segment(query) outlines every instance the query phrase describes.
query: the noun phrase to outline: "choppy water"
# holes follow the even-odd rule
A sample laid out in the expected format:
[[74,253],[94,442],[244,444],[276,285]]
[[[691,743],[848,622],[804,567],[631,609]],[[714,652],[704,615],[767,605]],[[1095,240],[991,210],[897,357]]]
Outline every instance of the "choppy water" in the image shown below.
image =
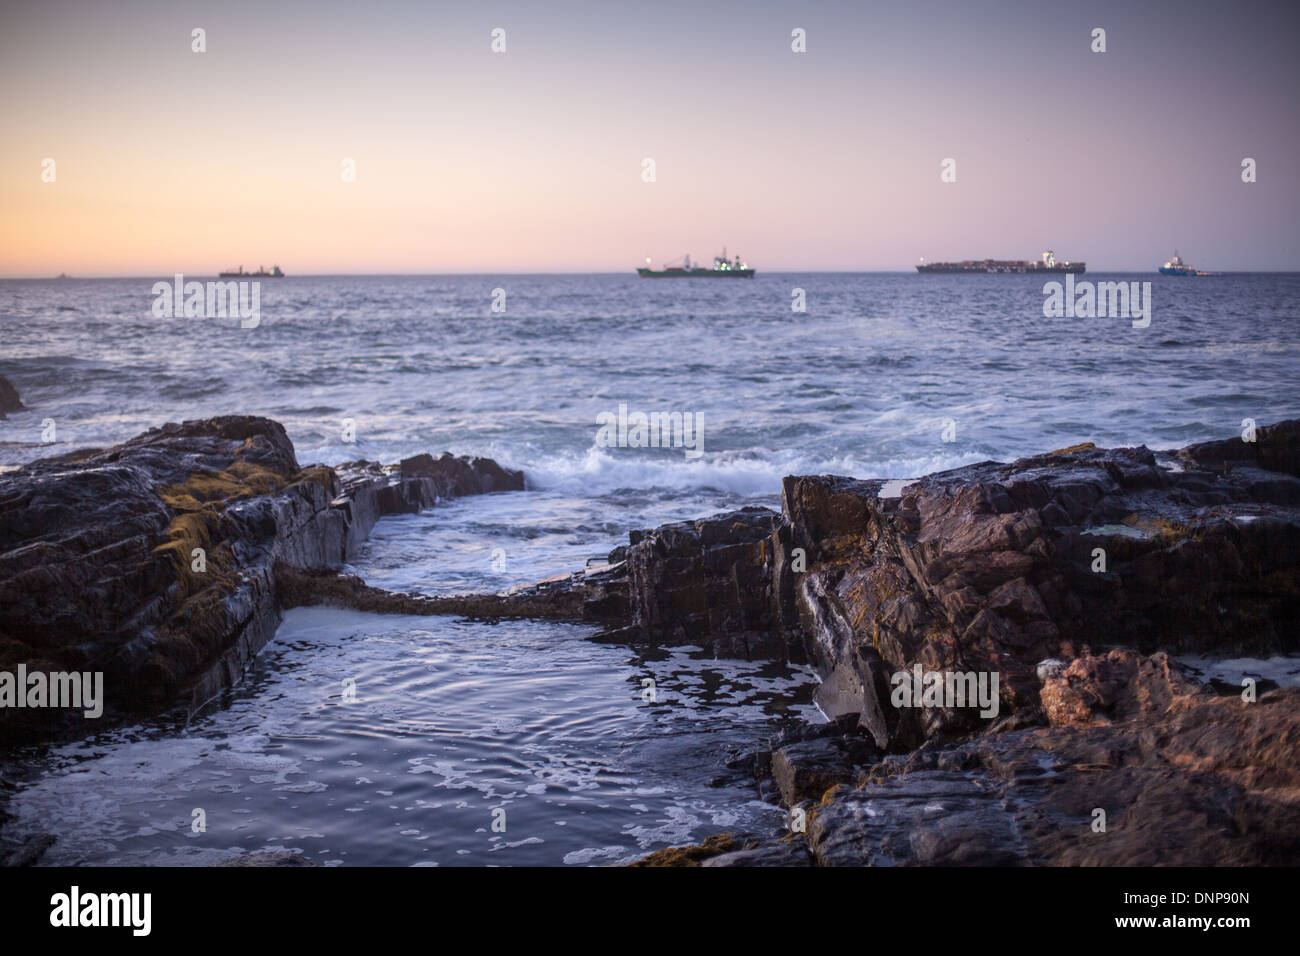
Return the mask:
[[[1300,275],[1151,278],[1155,292],[1151,327],[1138,330],[1122,319],[1043,319],[1042,281],[1029,276],[762,275],[750,282],[644,282],[632,276],[291,278],[262,284],[262,325],[243,330],[236,319],[153,319],[151,280],[0,281],[0,367],[31,408],[0,423],[0,466],[129,437],[159,423],[226,413],[264,414],[284,422],[303,462],[398,458],[422,451],[486,454],[527,472],[529,492],[461,500],[427,513],[382,521],[354,569],[379,586],[439,593],[496,588],[575,568],[624,541],[629,530],[751,503],[775,505],[783,474],[826,473],[902,478],[992,457],[1002,459],[1084,441],[1166,447],[1233,434],[1247,417],[1263,423],[1300,414]],[[754,745],[784,712],[810,713],[810,675],[757,665],[697,660],[685,649],[651,658],[589,641],[585,628],[528,622],[494,625],[301,609],[289,615],[249,681],[184,731],[158,721],[50,752],[11,805],[15,830],[59,834],[48,863],[203,862],[264,847],[293,846],[326,863],[602,863],[719,831],[773,823],[777,812],[721,766],[727,753]],[[679,450],[595,447],[596,416],[626,402],[630,410],[698,413],[704,424],[704,457],[692,462]],[[806,290],[808,312],[790,312],[793,288]],[[506,313],[489,311],[494,288],[506,289]],[[641,680],[657,681],[657,703],[641,701]],[[193,809],[206,811],[206,833],[190,832]],[[358,442],[342,441],[342,419],[355,419]],[[506,832],[491,831],[495,808],[506,809]],[[54,421],[56,443],[42,444],[44,421]],[[944,420],[956,422],[956,441],[942,441]],[[356,702],[342,700],[347,679],[355,681]]]
[[[262,281],[261,326],[243,330],[235,319],[154,319],[151,280],[0,281],[0,372],[15,382],[34,411],[0,424],[0,442],[40,442],[41,420],[54,419],[58,441],[77,448],[119,440],[164,421],[226,413],[261,413],[285,422],[303,460],[333,463],[362,456],[387,460],[433,448],[487,454],[527,470],[535,485],[582,494],[628,488],[713,488],[743,494],[772,494],[782,474],[824,471],[909,476],[982,458],[1004,458],[1083,440],[1167,446],[1230,434],[1245,416],[1263,422],[1300,413],[1300,274],[1234,275],[1188,279],[1130,275],[1154,283],[1152,326],[1136,330],[1124,319],[1044,319],[1041,278],[1023,276],[761,275],[752,281],[647,281],[629,276],[540,276],[297,278]],[[705,416],[705,457],[690,464],[679,454],[619,453],[594,448],[595,416],[622,403],[634,410],[688,410]],[[6,447],[2,458],[10,463],[49,453],[50,449]],[[345,416],[357,421],[358,444],[340,441]],[[806,290],[807,313],[791,313],[793,288]],[[506,290],[506,313],[491,313],[492,289]],[[940,442],[942,420],[958,424],[955,443]]]

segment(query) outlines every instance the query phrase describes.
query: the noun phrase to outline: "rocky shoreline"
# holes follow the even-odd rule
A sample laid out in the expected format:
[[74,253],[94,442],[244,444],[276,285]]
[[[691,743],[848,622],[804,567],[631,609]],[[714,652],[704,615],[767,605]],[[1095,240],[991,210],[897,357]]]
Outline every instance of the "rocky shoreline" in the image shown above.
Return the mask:
[[[433,598],[385,591],[338,571],[382,515],[420,510],[452,496],[523,489],[523,476],[486,459],[420,456],[393,465],[300,466],[282,426],[265,418],[228,417],[164,426],[110,449],[72,452],[0,475],[0,670],[104,671],[110,720],[181,706],[195,708],[237,679],[291,606],[328,604],[375,612],[566,619],[597,624],[603,640],[632,644],[700,645],[721,656],[808,662],[822,678],[816,699],[831,723],[792,727],[761,753],[736,755],[730,766],[790,812],[780,833],[737,834],[651,855],[644,865],[1002,865],[1285,864],[1300,857],[1300,690],[1269,685],[1213,687],[1194,678],[1171,655],[1256,656],[1300,651],[1300,421],[1259,428],[1254,437],[1197,444],[1172,452],[1079,446],[1008,463],[986,462],[906,482],[811,476],[785,478],[781,512],[756,507],[636,533],[603,564],[502,593]],[[85,722],[46,710],[0,709],[0,744],[57,739],[83,731]],[[924,697],[924,683],[935,673],[942,679],[989,678],[991,698]]]
[[[422,455],[390,467],[360,460],[337,467],[300,467],[284,427],[264,417],[225,417],[163,426],[110,449],[77,451],[35,462],[0,476],[0,670],[103,672],[108,692],[106,713],[93,730],[120,718],[184,706],[194,709],[234,682],[274,633],[284,607],[279,576],[287,570],[336,567],[354,555],[381,516],[432,508],[440,498],[524,488],[522,473],[503,469],[491,460]],[[0,708],[0,745],[77,735],[87,729],[81,716],[53,709]]]

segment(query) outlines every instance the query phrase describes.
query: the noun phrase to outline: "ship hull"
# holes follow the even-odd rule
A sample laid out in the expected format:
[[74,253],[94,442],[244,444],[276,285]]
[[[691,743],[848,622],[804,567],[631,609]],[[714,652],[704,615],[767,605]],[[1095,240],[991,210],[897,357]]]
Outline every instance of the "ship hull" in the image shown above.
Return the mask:
[[924,274],[1029,274],[1033,275],[1084,274],[1086,270],[1086,263],[1070,263],[1050,267],[1042,266],[1035,262],[984,262],[978,263],[933,263],[916,266],[918,272]]
[[683,269],[665,270],[658,271],[645,268],[638,268],[637,272],[640,277],[656,279],[669,278],[753,278],[755,274],[755,269],[733,269],[727,270],[697,269],[687,270]]
[[1193,269],[1173,267],[1165,267],[1161,266],[1158,270],[1161,275],[1172,276],[1193,276],[1197,275],[1197,271]]

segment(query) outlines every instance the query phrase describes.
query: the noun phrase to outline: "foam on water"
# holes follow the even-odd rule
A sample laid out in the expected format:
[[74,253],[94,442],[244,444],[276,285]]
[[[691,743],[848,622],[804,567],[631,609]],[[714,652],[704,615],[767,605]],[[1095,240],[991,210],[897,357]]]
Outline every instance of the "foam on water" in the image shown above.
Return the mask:
[[[606,449],[593,447],[580,459],[557,457],[546,459],[524,469],[530,488],[597,495],[628,489],[716,490],[749,497],[779,494],[783,477],[794,475],[844,475],[879,478],[891,474],[924,474],[951,469],[982,460],[980,455],[971,452],[868,459],[851,456],[824,457],[789,451],[774,452],[751,449],[706,454],[696,461],[686,461],[679,450]],[[636,451],[650,452],[638,457]]]
[[[734,828],[769,828],[779,811],[755,800],[751,782],[722,766],[726,755],[757,746],[778,714],[813,717],[810,673],[769,664],[705,660],[687,648],[647,656],[584,640],[590,629],[532,622],[490,625],[311,608],[291,611],[251,680],[218,709],[182,730],[162,723],[116,731],[84,743],[60,747],[40,760],[40,775],[13,798],[10,838],[52,832],[59,838],[42,861],[47,865],[200,865],[263,849],[296,849],[327,865],[478,865],[609,861]],[[492,830],[493,811],[506,810],[506,832]],[[642,700],[644,679],[655,680],[655,702]],[[193,832],[195,809],[205,813],[206,831]],[[355,700],[348,701],[344,681],[354,681]]]
[[[1221,276],[1198,283],[1158,282],[1151,328],[1136,331],[1120,320],[1044,320],[1040,282],[1031,276],[761,275],[737,288],[707,289],[691,283],[645,283],[634,276],[292,277],[263,284],[263,324],[247,331],[236,320],[152,318],[152,278],[58,282],[0,280],[0,372],[14,381],[30,408],[0,421],[0,465],[128,438],[164,422],[221,414],[263,414],[284,422],[303,462],[337,463],[362,457],[387,461],[426,451],[489,455],[531,473],[538,487],[716,488],[742,494],[777,495],[783,474],[842,473],[862,478],[918,475],[987,458],[1005,459],[1086,441],[1162,448],[1234,434],[1244,417],[1264,422],[1300,414],[1300,275]],[[695,463],[641,449],[594,449],[596,416],[626,403],[630,411],[694,413],[704,422],[705,459]],[[508,314],[489,313],[492,287],[510,291]],[[792,286],[808,290],[808,312],[788,311]],[[341,441],[343,418],[356,421],[357,443]],[[57,424],[56,444],[43,445],[42,421]],[[956,427],[952,444],[941,441],[947,421]]]

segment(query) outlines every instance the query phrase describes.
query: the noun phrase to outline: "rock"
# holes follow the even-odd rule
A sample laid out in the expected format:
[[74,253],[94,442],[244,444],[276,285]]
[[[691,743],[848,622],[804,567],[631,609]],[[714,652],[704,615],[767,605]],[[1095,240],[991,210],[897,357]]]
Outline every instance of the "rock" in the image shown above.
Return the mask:
[[1157,715],[1192,706],[1214,691],[1190,677],[1164,653],[1160,652],[1148,658],[1131,651],[1114,650],[1103,656],[1088,655],[1074,659],[1069,665],[1047,673],[1040,695],[1047,718],[1052,725],[1081,725]]
[[776,632],[768,564],[769,540],[779,516],[765,508],[746,508],[707,519],[669,525],[649,532],[633,533],[626,555],[629,603],[627,624],[643,638],[666,644],[698,644],[722,656],[753,658],[787,657],[789,649]]
[[708,857],[702,860],[699,865],[703,867],[806,867],[812,865],[812,858],[803,840],[790,839],[773,841],[761,845]]
[[748,766],[757,778],[770,778],[780,802],[788,807],[810,800],[819,800],[829,788],[854,780],[861,768],[877,762],[880,754],[871,737],[861,728],[855,715],[843,715],[835,720],[820,724],[797,723],[788,726],[759,753],[744,756],[728,764],[737,767]]
[[3,857],[0,857],[0,868],[17,867],[24,867],[36,865],[44,854],[56,842],[56,838],[53,834],[40,833],[29,837]]
[[[575,616],[607,626],[602,639],[627,643],[699,644],[719,656],[811,661],[823,679],[815,700],[829,716],[854,715],[881,750],[904,751],[930,739],[952,739],[996,725],[1002,730],[1045,720],[1041,692],[1047,686],[1056,720],[1091,720],[1096,707],[1082,706],[1067,684],[1045,683],[1044,675],[1099,640],[1153,650],[1268,654],[1300,648],[1291,620],[1300,612],[1300,479],[1294,475],[1300,421],[1259,428],[1257,442],[1207,443],[1159,455],[1140,448],[1098,449],[1089,442],[1007,464],[986,462],[901,483],[816,475],[784,480],[781,515],[757,507],[634,533],[595,582],[583,574],[554,579],[513,595],[457,599],[465,613]],[[917,666],[925,676],[997,678],[996,708],[955,700],[915,707],[894,706],[899,679],[914,685]]]
[[[485,486],[500,470],[474,459],[455,465],[440,458],[442,472],[460,476],[450,489],[433,477],[402,478],[398,469],[362,462],[344,468],[300,467],[283,426],[263,417],[229,416],[162,426],[110,449],[80,451],[40,460],[0,476],[0,669],[103,672],[107,716],[154,711],[179,703],[194,708],[237,679],[278,625],[280,609],[276,568],[334,568],[354,553],[381,515],[424,508],[457,489]],[[0,743],[103,728],[104,721],[89,721],[60,708],[0,708]]]
[[821,738],[790,744],[773,751],[771,759],[771,773],[785,806],[791,807],[805,800],[818,800],[832,787],[853,781],[859,768],[879,754],[870,739],[842,736]]
[[[856,713],[881,746],[903,751],[929,738],[956,737],[988,725],[973,709],[941,706],[898,712],[885,697],[891,677],[920,664],[924,671],[998,674],[1001,713],[1040,706],[1039,661],[1072,658],[1088,643],[1125,643],[1147,650],[1270,654],[1300,647],[1291,619],[1300,611],[1300,482],[1294,475],[1300,421],[1260,428],[1258,443],[1211,443],[1160,456],[1144,448],[1106,449],[1079,447],[1006,464],[987,462],[906,483],[899,497],[879,497],[884,482],[828,477],[786,478],[782,514],[790,527],[773,534],[777,550],[783,537],[808,549],[808,569],[788,585],[774,578],[777,599],[795,603],[775,614],[780,622],[795,618],[809,657],[824,679],[816,700],[828,714]],[[1049,684],[1058,719],[1072,706],[1065,685]],[[1079,710],[1078,719],[1091,719],[1092,706]]]
[[832,790],[810,816],[808,843],[817,865],[1008,865],[1128,866],[1291,865],[1300,857],[1300,688],[1273,691],[1252,704],[1190,688],[1162,654],[1147,660],[1125,655],[1090,659],[1078,668],[1080,683],[1135,675],[1136,689],[1114,688],[1110,719],[985,735],[955,745],[925,746],[906,758],[886,758],[859,785]]
[[744,845],[739,838],[731,834],[718,834],[709,837],[699,844],[661,849],[625,865],[632,867],[688,867],[699,866],[707,859],[737,850],[742,849]]
[[816,813],[809,830],[809,844],[816,864],[824,866],[997,866],[1024,865],[1028,856],[1017,832],[1014,818],[1002,808],[998,794],[987,787],[983,778],[955,772],[922,770],[859,788],[835,793]]
[[393,592],[369,586],[358,576],[343,574],[331,568],[300,568],[281,564],[276,566],[280,598],[283,609],[306,605],[323,605],[348,608],[365,612],[424,615],[454,615],[474,619],[528,618],[599,622],[605,620],[597,613],[609,589],[623,588],[623,579],[605,567],[557,576],[532,585],[517,587],[500,594],[475,594],[438,597],[417,594]]
[[3,420],[8,412],[20,411],[26,408],[20,400],[17,390],[7,378],[0,376],[0,420]]
[[524,472],[503,468],[494,461],[486,458],[456,458],[447,452],[436,458],[424,453],[400,462],[400,474],[403,479],[418,478],[430,478],[435,482],[440,497],[452,497],[513,490],[525,490]]
[[1179,451],[1176,456],[1185,463],[1223,473],[1244,467],[1254,467],[1268,471],[1279,472],[1295,477],[1300,477],[1300,433],[1293,420],[1256,429],[1255,441],[1250,442],[1239,436],[1231,439],[1194,444]]
[[1047,658],[1039,663],[1035,669],[1036,675],[1040,681],[1045,681],[1050,677],[1054,677],[1067,667],[1066,663],[1056,658]]
[[220,867],[313,867],[320,866],[317,862],[298,852],[289,850],[272,850],[245,854],[216,864]]
[[[751,507],[701,520],[675,523],[650,531],[632,531],[629,545],[614,549],[605,568],[588,569],[587,576],[571,576],[568,586],[578,588],[583,620],[608,625],[599,639],[623,643],[665,645],[696,644],[718,656],[751,659],[803,660],[802,645],[789,643],[778,626],[770,581],[771,537],[780,516],[768,509]],[[600,572],[593,589],[592,570]]]

